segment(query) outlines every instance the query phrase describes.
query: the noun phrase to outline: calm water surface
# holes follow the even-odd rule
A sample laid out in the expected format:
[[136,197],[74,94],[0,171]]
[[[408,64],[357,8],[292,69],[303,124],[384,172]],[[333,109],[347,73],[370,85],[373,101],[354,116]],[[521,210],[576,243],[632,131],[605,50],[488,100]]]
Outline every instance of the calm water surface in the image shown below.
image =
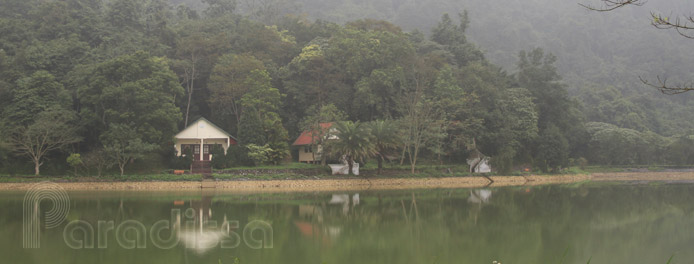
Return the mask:
[[[173,193],[157,191],[145,192],[68,192],[70,208],[65,220],[57,227],[45,228],[46,212],[53,206],[49,200],[30,207],[27,212],[39,212],[40,248],[28,249],[23,247],[24,192],[0,192],[0,263],[216,263],[289,263],[314,264],[331,263],[488,263],[562,263],[603,263],[665,263],[674,254],[673,263],[694,263],[694,184],[638,184],[588,185],[436,190],[309,193],[243,194],[215,191],[202,191]],[[152,229],[160,230],[154,238]]]

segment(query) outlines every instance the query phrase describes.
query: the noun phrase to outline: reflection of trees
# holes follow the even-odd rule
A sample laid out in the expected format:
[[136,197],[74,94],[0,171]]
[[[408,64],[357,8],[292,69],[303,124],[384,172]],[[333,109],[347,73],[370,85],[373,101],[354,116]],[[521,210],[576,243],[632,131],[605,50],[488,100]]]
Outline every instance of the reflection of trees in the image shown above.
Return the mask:
[[[209,209],[208,218],[221,222],[226,214],[229,220],[238,220],[241,228],[252,219],[263,219],[273,222],[275,248],[268,250],[253,250],[243,245],[231,250],[216,248],[203,255],[188,254],[182,247],[170,250],[156,250],[149,244],[146,250],[128,251],[113,245],[103,250],[66,251],[60,232],[48,232],[40,253],[19,252],[13,262],[42,263],[57,259],[82,260],[101,263],[145,262],[168,263],[231,263],[236,256],[244,263],[487,263],[493,260],[510,261],[517,263],[538,263],[557,262],[565,249],[569,248],[565,263],[585,263],[591,256],[594,263],[663,263],[674,252],[680,259],[694,259],[694,252],[676,250],[694,245],[690,230],[694,227],[694,206],[691,202],[694,194],[689,186],[579,186],[573,187],[551,186],[527,188],[493,188],[493,196],[485,203],[469,202],[483,200],[483,193],[468,189],[454,190],[360,192],[358,205],[354,201],[354,193],[349,193],[348,212],[344,214],[344,203],[331,204],[332,194],[311,193],[303,194],[249,195],[219,194],[206,198],[198,193],[167,195],[71,195],[71,213],[68,220],[83,220],[95,223],[97,219],[139,219],[148,226],[157,220],[170,218],[170,208],[185,209],[198,202],[197,211]],[[0,238],[21,237],[21,218],[11,214],[1,214]],[[0,200],[0,204],[12,212],[21,212],[21,204]],[[296,222],[306,222],[313,232],[309,237],[303,234]],[[0,244],[6,248],[18,247],[4,238]],[[186,205],[172,206],[172,200],[184,200]]]

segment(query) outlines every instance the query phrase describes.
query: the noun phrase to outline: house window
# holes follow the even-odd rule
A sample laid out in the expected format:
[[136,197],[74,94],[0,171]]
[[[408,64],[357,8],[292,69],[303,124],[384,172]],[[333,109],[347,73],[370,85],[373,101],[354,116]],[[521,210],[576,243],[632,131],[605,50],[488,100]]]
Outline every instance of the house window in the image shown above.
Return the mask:
[[204,145],[203,148],[204,154],[209,154],[209,145]]
[[309,146],[305,146],[304,148],[304,152],[307,153],[308,153],[312,152],[312,148]]
[[200,154],[200,147],[199,145],[195,145],[194,148],[194,154]]

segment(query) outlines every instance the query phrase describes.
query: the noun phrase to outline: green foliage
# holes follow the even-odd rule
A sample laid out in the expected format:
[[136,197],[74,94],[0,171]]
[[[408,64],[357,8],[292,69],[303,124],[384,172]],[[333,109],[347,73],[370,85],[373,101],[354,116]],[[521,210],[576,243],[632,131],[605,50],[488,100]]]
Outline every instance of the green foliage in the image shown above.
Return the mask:
[[569,150],[569,143],[557,126],[551,126],[543,131],[539,134],[538,142],[536,164],[543,172],[553,171],[555,172],[568,164]]
[[207,4],[208,8],[205,10],[205,14],[210,17],[217,17],[233,13],[236,8],[236,1],[232,0],[202,0],[202,2]]
[[141,137],[143,136],[130,126],[121,124],[111,124],[108,130],[101,135],[100,139],[103,145],[104,151],[108,158],[118,165],[120,171],[120,175],[123,176],[126,165],[138,159],[144,158],[149,153],[156,149],[158,145],[144,142]]
[[256,166],[261,165],[271,164],[276,165],[280,163],[284,159],[288,153],[286,145],[274,146],[267,144],[261,146],[253,144],[246,145],[247,150],[248,148],[247,156],[250,161]]
[[241,144],[245,145],[252,144],[259,145],[263,145],[267,143],[263,132],[264,132],[262,120],[260,118],[258,113],[255,108],[248,108],[242,113],[240,123],[237,134],[239,138]]
[[380,174],[382,169],[382,163],[389,151],[394,149],[400,145],[402,140],[399,133],[400,133],[397,123],[391,120],[378,120],[367,123],[367,125],[370,132],[373,145],[377,155],[378,155],[378,174]]
[[66,160],[69,165],[74,168],[74,172],[75,176],[77,175],[77,171],[79,167],[79,166],[84,165],[83,161],[80,154],[78,153],[74,153],[69,156],[68,157]]
[[62,84],[56,80],[52,74],[46,71],[36,71],[30,76],[17,80],[17,87],[14,91],[13,96],[13,100],[6,110],[7,115],[3,115],[6,123],[10,124],[27,125],[31,123],[35,120],[38,114],[51,108],[60,108],[69,106],[69,95],[65,90]]
[[235,131],[241,115],[241,107],[240,100],[249,90],[247,79],[253,70],[258,70],[265,71],[265,65],[251,54],[245,53],[243,54],[226,54],[220,57],[214,67],[210,75],[209,88],[211,95],[209,102],[214,111],[212,121],[227,131]]
[[227,151],[227,156],[226,156],[229,167],[250,166],[254,166],[253,161],[249,157],[248,152],[248,148],[240,145],[231,145]]
[[371,135],[369,130],[366,126],[359,122],[354,123],[350,121],[344,121],[342,122],[337,122],[335,125],[337,139],[329,142],[329,147],[332,152],[343,156],[349,165],[349,175],[353,174],[352,169],[354,160],[362,160],[371,156],[376,153],[375,145],[372,141]]
[[268,145],[258,146],[260,145],[251,144],[247,144],[246,147],[248,150],[248,157],[255,165],[266,164],[269,160],[269,155],[271,151],[271,149]]
[[211,164],[212,167],[216,169],[223,169],[227,167],[229,162],[228,163],[227,157],[224,151],[224,148],[220,145],[214,144],[210,150],[210,154],[212,155]]
[[84,165],[89,169],[93,168],[97,170],[97,177],[101,177],[104,170],[111,168],[114,164],[115,161],[109,159],[103,148],[98,148],[100,149],[95,149],[85,154],[84,159]]
[[19,125],[11,129],[9,140],[13,150],[20,155],[30,158],[34,164],[35,174],[37,177],[40,171],[39,169],[48,153],[61,149],[71,144],[79,142],[83,139],[77,134],[77,130],[74,123],[76,118],[73,111],[59,108],[51,108],[38,114],[30,125]]
[[177,124],[181,119],[180,109],[174,104],[174,97],[182,95],[182,88],[178,83],[174,74],[169,68],[165,58],[151,56],[145,52],[137,52],[131,55],[125,55],[104,62],[96,66],[87,78],[87,84],[78,88],[78,98],[83,105],[81,113],[88,123],[87,127],[96,131],[108,130],[111,124],[126,124],[138,134],[144,143],[153,144],[160,144],[168,142],[178,129]]
[[[0,12],[0,111],[6,127],[34,125],[38,115],[51,109],[65,109],[79,115],[70,125],[83,141],[79,146],[86,164],[88,154],[101,152],[104,136],[113,125],[129,127],[146,146],[157,145],[148,160],[171,160],[172,136],[190,120],[204,115],[226,131],[236,131],[241,143],[271,148],[266,163],[277,163],[285,158],[291,141],[302,131],[313,131],[318,143],[325,137],[319,123],[346,121],[398,120],[399,146],[376,147],[377,152],[410,160],[413,172],[419,155],[425,162],[462,163],[472,145],[491,157],[496,169],[506,171],[516,165],[544,161],[560,167],[568,162],[550,160],[547,153],[563,152],[565,140],[568,145],[568,158],[584,157],[594,164],[685,164],[694,162],[689,159],[692,110],[688,103],[690,96],[664,98],[645,90],[633,76],[659,75],[665,61],[683,64],[667,74],[674,82],[686,77],[689,50],[671,37],[661,33],[625,34],[597,26],[606,24],[635,26],[633,15],[617,14],[617,23],[607,23],[589,14],[567,11],[576,6],[552,1],[550,10],[548,0],[520,3],[429,1],[392,4],[379,1],[331,1],[319,4],[315,0],[269,1],[263,5],[225,0],[212,0],[173,7],[164,0],[116,0],[106,2],[75,0],[8,3]],[[217,168],[252,164],[245,147],[233,147],[227,161],[214,161]],[[55,150],[49,167],[66,167],[67,153]],[[587,132],[584,120],[617,125]],[[517,53],[535,45],[554,52],[559,58],[538,49]],[[106,169],[105,162],[97,162],[89,168]],[[658,53],[651,39],[670,45],[658,45]],[[187,167],[175,160],[173,167]],[[389,21],[366,19],[370,17],[385,18]],[[485,48],[486,55],[472,41]],[[619,42],[625,45],[602,45]]]

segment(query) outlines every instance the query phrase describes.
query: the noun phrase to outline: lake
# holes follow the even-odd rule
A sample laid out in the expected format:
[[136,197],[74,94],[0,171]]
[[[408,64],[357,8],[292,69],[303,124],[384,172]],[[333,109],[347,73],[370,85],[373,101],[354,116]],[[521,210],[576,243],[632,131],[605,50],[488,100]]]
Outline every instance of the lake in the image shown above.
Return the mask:
[[0,192],[0,263],[283,263],[320,264],[347,263],[352,264],[375,263],[504,263],[631,263],[665,263],[674,255],[671,263],[691,263],[694,259],[694,184],[667,184],[663,183],[629,184],[583,183],[585,184],[471,189],[436,189],[432,190],[247,194],[210,190],[188,192],[138,191],[69,191],[65,197],[59,195],[27,196],[25,192]]

